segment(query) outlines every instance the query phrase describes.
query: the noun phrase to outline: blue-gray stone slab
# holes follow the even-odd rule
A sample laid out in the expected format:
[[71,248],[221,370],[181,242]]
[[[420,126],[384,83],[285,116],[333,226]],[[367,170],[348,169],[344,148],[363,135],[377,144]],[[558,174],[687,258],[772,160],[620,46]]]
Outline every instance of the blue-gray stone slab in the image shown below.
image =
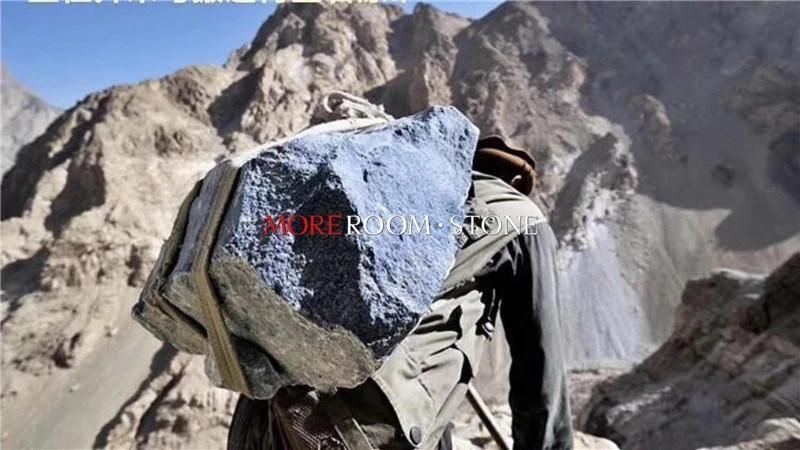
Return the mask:
[[[235,190],[223,220],[212,255],[210,272],[222,301],[226,321],[233,334],[253,347],[241,352],[246,373],[259,398],[272,395],[276,384],[302,384],[324,390],[355,386],[363,381],[410,331],[429,308],[454,259],[458,246],[450,221],[464,216],[465,201],[471,184],[471,164],[479,130],[453,107],[434,107],[415,115],[369,129],[304,136],[265,150],[242,166]],[[195,242],[206,218],[216,185],[212,170],[191,210],[184,243],[167,292],[171,302],[202,323],[203,319],[189,279]],[[329,215],[341,214],[341,236],[265,234],[265,217]],[[347,234],[347,216],[377,216],[384,221],[395,215],[393,232],[375,233],[379,221],[372,218],[367,230],[374,234]],[[400,233],[400,224],[410,226],[412,216],[419,227]]]

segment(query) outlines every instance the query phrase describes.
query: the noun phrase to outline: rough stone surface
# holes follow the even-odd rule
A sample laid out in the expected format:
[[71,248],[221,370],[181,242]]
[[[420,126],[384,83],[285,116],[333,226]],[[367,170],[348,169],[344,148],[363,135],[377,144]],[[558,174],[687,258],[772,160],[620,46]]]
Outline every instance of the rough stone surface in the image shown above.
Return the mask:
[[704,448],[727,449],[779,449],[800,448],[800,381],[800,252],[767,277],[728,270],[717,271],[709,278],[689,281],[677,313],[676,328],[671,338],[656,352],[630,373],[598,386],[581,421],[588,432],[612,439],[627,449],[665,449],[676,450]]
[[[275,388],[290,381],[323,389],[353,387],[363,381],[427,311],[451,265],[459,243],[451,230],[451,217],[462,218],[469,188],[472,156],[478,136],[477,128],[453,107],[434,107],[414,116],[364,130],[305,136],[266,150],[242,166],[236,188],[217,237],[210,272],[218,287],[231,332],[265,350],[277,362],[283,373],[259,370],[267,361],[257,350],[242,353],[259,359],[243,363],[252,369],[247,372],[259,396],[270,396]],[[205,323],[191,284],[191,264],[217,188],[221,171],[212,169],[192,207],[183,246],[169,282],[169,300],[200,323]],[[265,236],[265,217],[296,216],[341,214],[338,230],[343,236],[284,235],[279,231]],[[396,215],[407,221],[405,227],[396,219],[390,231],[379,232],[378,217],[382,221]],[[366,221],[357,227],[361,234],[347,234],[347,216],[358,216]]]

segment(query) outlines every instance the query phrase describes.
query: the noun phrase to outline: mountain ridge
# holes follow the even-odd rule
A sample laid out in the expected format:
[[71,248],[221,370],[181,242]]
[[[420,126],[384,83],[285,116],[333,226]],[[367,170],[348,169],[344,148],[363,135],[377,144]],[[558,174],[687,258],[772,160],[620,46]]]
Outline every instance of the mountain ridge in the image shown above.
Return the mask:
[[2,111],[2,134],[3,138],[0,153],[2,157],[2,171],[3,175],[12,166],[20,149],[44,131],[61,110],[46,103],[15,80],[3,65],[0,65],[0,85],[2,89],[0,110]]

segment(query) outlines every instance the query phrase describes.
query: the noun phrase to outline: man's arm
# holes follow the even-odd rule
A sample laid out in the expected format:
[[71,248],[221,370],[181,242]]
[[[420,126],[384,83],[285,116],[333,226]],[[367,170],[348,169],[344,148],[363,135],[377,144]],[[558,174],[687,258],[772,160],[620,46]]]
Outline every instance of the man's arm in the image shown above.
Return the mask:
[[496,259],[497,291],[501,299],[500,311],[512,358],[510,372],[510,394],[509,399],[513,415],[512,428],[515,449],[535,450],[542,449],[571,449],[573,445],[568,393],[558,309],[555,264],[556,239],[548,224],[542,223],[534,226],[536,234],[522,235],[513,241]]

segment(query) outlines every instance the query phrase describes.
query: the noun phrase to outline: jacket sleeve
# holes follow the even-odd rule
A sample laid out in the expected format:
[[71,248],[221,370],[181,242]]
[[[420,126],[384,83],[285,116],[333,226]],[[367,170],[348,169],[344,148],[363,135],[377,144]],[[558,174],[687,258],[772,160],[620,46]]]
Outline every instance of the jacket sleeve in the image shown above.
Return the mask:
[[532,230],[512,241],[496,259],[497,293],[501,300],[500,313],[511,355],[509,403],[512,411],[512,431],[515,449],[537,450],[542,449],[571,449],[573,445],[569,400],[558,308],[555,263],[556,240],[550,226],[545,222],[534,226]]

